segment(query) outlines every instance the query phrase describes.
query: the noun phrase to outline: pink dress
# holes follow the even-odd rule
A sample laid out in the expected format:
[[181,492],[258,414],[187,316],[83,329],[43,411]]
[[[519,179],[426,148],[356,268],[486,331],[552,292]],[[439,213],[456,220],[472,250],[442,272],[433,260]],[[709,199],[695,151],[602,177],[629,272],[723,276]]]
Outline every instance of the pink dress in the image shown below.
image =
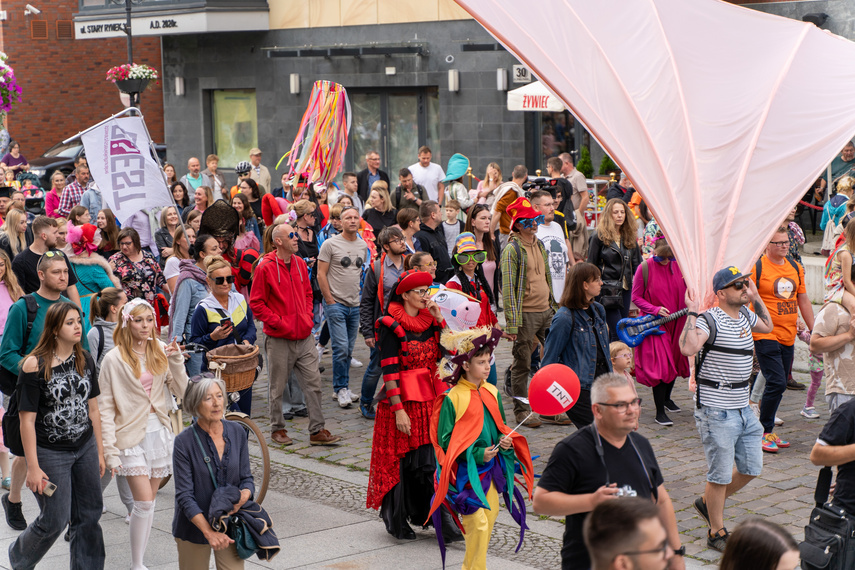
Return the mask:
[[[690,371],[688,359],[680,353],[679,340],[686,318],[681,318],[663,325],[664,335],[648,335],[635,350],[635,361],[636,381],[651,388],[662,382],[667,383],[673,382],[677,376],[689,377]],[[665,266],[651,258],[646,261],[649,270],[647,287],[645,287],[642,272],[642,266],[639,266],[633,279],[632,300],[643,314],[657,314],[662,307],[673,313],[685,307],[685,300],[686,285],[678,264],[672,260]]]

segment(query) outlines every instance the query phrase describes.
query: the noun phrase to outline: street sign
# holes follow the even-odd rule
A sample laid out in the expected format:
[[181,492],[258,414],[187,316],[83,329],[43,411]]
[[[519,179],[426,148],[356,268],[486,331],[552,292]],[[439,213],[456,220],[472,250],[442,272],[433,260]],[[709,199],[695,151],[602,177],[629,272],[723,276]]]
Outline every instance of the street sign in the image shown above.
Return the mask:
[[528,68],[523,65],[516,64],[518,65],[513,65],[512,72],[513,83],[530,83],[532,80],[532,76]]

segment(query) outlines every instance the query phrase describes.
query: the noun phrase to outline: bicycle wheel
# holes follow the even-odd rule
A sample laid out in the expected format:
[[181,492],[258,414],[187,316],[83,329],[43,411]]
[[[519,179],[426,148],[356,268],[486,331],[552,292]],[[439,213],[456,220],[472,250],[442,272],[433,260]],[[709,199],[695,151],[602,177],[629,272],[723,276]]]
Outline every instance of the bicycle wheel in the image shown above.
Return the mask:
[[245,414],[238,412],[230,412],[225,415],[225,419],[241,424],[246,432],[250,463],[255,485],[255,502],[261,504],[265,496],[270,478],[270,465],[269,452],[266,441],[262,433],[253,420]]

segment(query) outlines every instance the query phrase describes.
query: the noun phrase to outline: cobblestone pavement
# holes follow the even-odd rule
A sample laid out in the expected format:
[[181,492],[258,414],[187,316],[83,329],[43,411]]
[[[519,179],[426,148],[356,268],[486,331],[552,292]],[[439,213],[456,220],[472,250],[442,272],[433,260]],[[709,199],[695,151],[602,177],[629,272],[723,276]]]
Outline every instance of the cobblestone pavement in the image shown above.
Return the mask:
[[[822,388],[815,407],[822,416],[817,420],[806,420],[799,413],[804,403],[805,391],[786,391],[778,416],[786,421],[777,433],[792,443],[791,447],[774,455],[765,453],[763,474],[728,501],[725,514],[727,528],[733,529],[740,521],[752,516],[762,516],[783,525],[800,541],[803,537],[803,530],[810,513],[817,469],[809,463],[809,452],[828,415]],[[674,427],[662,427],[654,422],[651,407],[652,397],[647,388],[639,386],[639,394],[645,401],[638,431],[650,440],[665,476],[665,485],[674,501],[678,524],[689,557],[700,563],[694,567],[713,567],[720,554],[706,547],[706,527],[691,504],[704,489],[706,466],[700,441],[692,416],[691,396],[685,380],[679,380],[673,398],[684,411],[671,415]],[[299,417],[287,422],[287,429],[295,443],[282,451],[367,471],[370,461],[373,423],[361,417],[357,404],[343,410],[332,397],[332,370],[331,355],[329,351],[322,358],[324,390],[323,406],[328,430],[343,437],[340,446],[315,447],[309,446],[308,419]],[[526,542],[518,555],[513,553],[518,537],[518,530],[500,523],[493,537],[497,556],[545,568],[556,567],[560,545],[560,532],[526,534]],[[535,429],[523,429],[534,455],[541,456],[533,462],[537,473],[542,470],[555,444],[575,430],[573,426],[545,426]],[[324,491],[305,489],[293,479],[291,468],[277,464],[270,487],[288,494],[310,493],[318,501],[325,501]],[[270,431],[267,409],[267,378],[262,374],[254,389],[253,417],[268,438]],[[797,340],[794,376],[798,381],[810,383],[806,371],[807,353],[805,345]],[[347,489],[345,502],[349,508],[364,512],[365,489]],[[501,384],[503,370],[510,364],[510,344],[503,341],[496,355]],[[364,367],[350,369],[350,389],[359,394]],[[368,350],[359,336],[354,356],[368,366]],[[342,497],[328,498],[341,508]],[[513,417],[510,404],[504,402],[508,417]],[[531,521],[538,519],[529,505]]]

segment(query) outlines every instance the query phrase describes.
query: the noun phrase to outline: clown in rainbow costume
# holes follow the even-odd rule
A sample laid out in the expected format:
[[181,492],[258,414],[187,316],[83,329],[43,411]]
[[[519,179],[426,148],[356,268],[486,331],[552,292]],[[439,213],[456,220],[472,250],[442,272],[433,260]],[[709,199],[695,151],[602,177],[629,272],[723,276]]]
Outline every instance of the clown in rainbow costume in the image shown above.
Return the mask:
[[[491,355],[501,338],[501,331],[487,326],[459,332],[447,330],[441,334],[441,345],[454,355],[443,359],[440,368],[441,379],[453,386],[435,400],[429,434],[437,457],[437,467],[431,512],[436,528],[441,504],[450,509],[463,528],[466,548],[462,568],[466,570],[486,570],[486,556],[492,530],[499,513],[499,493],[503,494],[511,515],[521,528],[518,551],[526,530],[524,497],[514,483],[515,464],[519,462],[529,498],[533,490],[533,468],[527,439],[506,425],[501,399],[496,387],[486,382],[490,372]],[[444,566],[445,560],[445,546],[441,533],[437,533]]]

